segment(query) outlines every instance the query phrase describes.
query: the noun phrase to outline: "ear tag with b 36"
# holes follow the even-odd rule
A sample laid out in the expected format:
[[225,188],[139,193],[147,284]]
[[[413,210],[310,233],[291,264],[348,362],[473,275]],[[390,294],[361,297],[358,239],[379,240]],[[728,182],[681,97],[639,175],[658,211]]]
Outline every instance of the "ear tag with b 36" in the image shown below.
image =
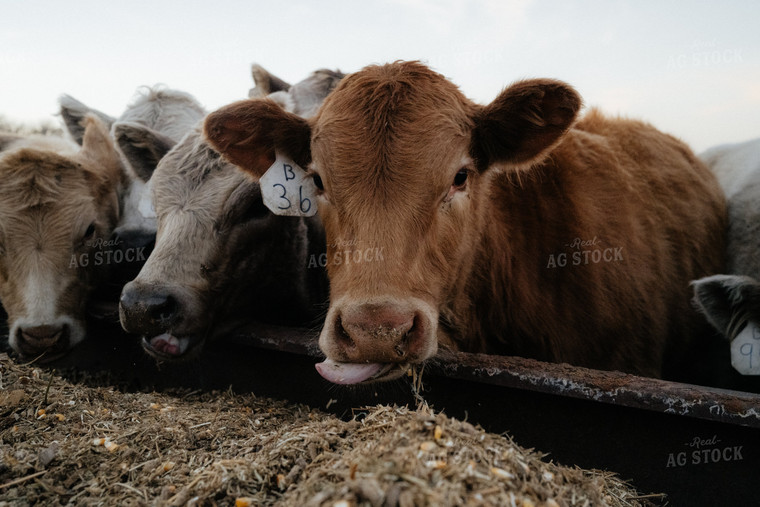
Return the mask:
[[316,214],[317,210],[316,196],[317,190],[312,178],[290,158],[278,152],[275,161],[259,180],[263,202],[272,212],[278,215],[295,216],[312,216]]
[[744,375],[760,375],[760,328],[754,322],[748,322],[747,326],[731,341],[731,362],[733,367],[740,373]]

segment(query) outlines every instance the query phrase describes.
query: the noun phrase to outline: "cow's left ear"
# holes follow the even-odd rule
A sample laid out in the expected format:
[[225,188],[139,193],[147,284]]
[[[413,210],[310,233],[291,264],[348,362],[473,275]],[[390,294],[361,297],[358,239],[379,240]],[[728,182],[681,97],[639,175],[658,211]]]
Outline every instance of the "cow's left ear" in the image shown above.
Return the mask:
[[228,160],[259,179],[274,162],[276,151],[285,154],[302,167],[306,167],[311,161],[310,145],[311,131],[309,123],[301,117],[285,111],[275,102],[265,99],[250,99],[228,105],[208,115],[204,124],[204,133],[211,146]]
[[85,164],[89,172],[97,182],[102,190],[106,191],[115,190],[124,173],[121,159],[116,149],[107,126],[97,117],[89,113],[82,121],[83,131],[82,147],[78,156]]
[[264,97],[272,93],[280,91],[287,91],[290,89],[291,85],[278,77],[270,73],[260,65],[254,63],[251,68],[251,72],[255,87],[249,90],[249,98],[259,98]]
[[568,84],[555,80],[542,79],[521,81],[507,88],[490,104],[482,108],[475,118],[472,152],[480,167],[485,168],[493,164],[503,164],[518,165],[528,164],[542,158],[551,150],[573,124],[582,104],[579,94]]

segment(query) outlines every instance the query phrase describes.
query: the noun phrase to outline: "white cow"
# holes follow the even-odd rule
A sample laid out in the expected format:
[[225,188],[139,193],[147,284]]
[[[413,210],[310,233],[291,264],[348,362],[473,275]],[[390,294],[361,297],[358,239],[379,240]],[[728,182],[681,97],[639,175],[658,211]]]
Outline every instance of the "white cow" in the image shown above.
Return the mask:
[[742,143],[717,146],[706,151],[700,157],[718,177],[727,197],[729,225],[727,240],[727,262],[726,273],[703,278],[694,282],[695,301],[713,326],[729,340],[733,340],[749,323],[760,326],[760,138]]

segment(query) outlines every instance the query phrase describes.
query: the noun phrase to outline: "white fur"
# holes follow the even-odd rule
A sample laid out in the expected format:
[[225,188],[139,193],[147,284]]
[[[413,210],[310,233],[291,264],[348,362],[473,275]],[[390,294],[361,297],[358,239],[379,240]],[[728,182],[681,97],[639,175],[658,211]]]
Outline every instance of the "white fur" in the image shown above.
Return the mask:
[[741,143],[720,145],[709,149],[701,154],[699,156],[717,177],[726,195],[729,200],[741,190],[751,184],[760,183],[760,138]]
[[128,106],[124,113],[120,116],[117,122],[133,122],[140,123],[157,131],[177,142],[205,116],[206,112],[193,96],[181,91],[156,87],[143,87],[134,102]]

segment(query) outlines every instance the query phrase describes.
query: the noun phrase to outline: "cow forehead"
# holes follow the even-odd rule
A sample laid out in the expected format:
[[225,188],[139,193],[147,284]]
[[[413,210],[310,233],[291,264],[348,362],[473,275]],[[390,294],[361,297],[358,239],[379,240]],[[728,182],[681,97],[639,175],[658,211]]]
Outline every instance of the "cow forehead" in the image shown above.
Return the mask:
[[434,178],[438,170],[448,175],[453,159],[458,159],[468,151],[476,106],[463,95],[456,86],[438,74],[418,64],[391,64],[386,66],[370,67],[346,78],[326,101],[314,123],[312,143],[313,158],[317,169],[330,173],[341,172],[338,181],[351,182],[354,178],[363,179],[370,185],[381,184],[386,181],[397,183],[410,180]]
[[220,160],[216,163],[205,165],[200,163],[192,175],[177,166],[170,167],[166,166],[160,173],[155,173],[153,179],[153,188],[154,206],[159,217],[173,211],[181,211],[194,212],[199,216],[206,217],[206,221],[210,222],[217,218],[221,211],[229,194],[240,185],[246,182],[245,175],[234,167]]
[[87,203],[93,203],[92,185],[82,165],[67,158],[53,153],[24,151],[9,157],[5,157],[0,164],[0,210],[10,213],[20,212],[26,209],[44,206],[61,210],[78,209]]

